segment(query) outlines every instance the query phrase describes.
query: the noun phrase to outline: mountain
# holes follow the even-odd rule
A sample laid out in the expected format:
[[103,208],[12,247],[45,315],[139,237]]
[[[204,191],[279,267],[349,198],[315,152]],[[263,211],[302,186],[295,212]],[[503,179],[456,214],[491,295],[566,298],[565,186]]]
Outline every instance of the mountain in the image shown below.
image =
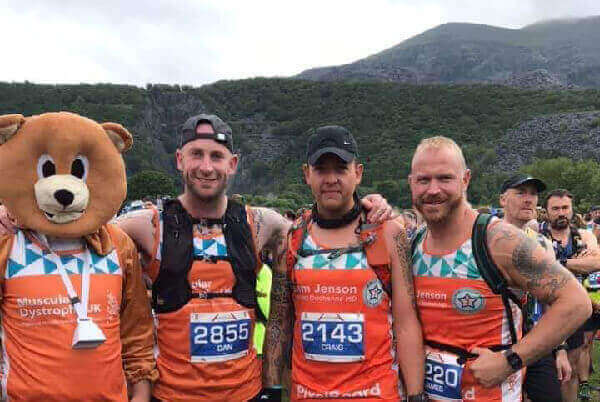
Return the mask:
[[415,84],[444,83],[460,84],[469,83],[505,83],[517,76],[538,70],[546,70],[557,82],[557,87],[579,86],[600,88],[600,16],[580,19],[556,20],[541,22],[518,29],[508,29],[486,25],[459,23],[450,23],[438,26],[388,49],[350,64],[310,69],[299,74],[296,78],[323,81],[363,81],[398,82]]
[[[457,141],[463,148],[467,162],[473,173],[469,196],[475,205],[496,200],[499,186],[508,173],[522,163],[549,152],[544,142],[560,148],[561,154],[578,158],[586,155],[600,161],[600,152],[583,153],[581,149],[597,147],[600,142],[599,119],[586,113],[600,110],[600,89],[579,89],[566,91],[522,89],[495,85],[411,85],[396,83],[361,82],[319,82],[302,80],[263,78],[220,82],[198,88],[175,85],[149,85],[145,88],[109,84],[89,85],[38,85],[30,83],[0,83],[0,114],[20,113],[26,116],[52,111],[69,110],[102,122],[111,121],[122,123],[134,136],[133,149],[125,154],[128,177],[149,170],[158,170],[180,180],[175,164],[174,154],[178,145],[181,126],[188,116],[204,112],[215,113],[231,124],[234,135],[234,148],[241,158],[238,172],[231,185],[231,191],[253,195],[252,201],[264,206],[295,207],[308,201],[308,193],[301,175],[301,166],[305,161],[307,129],[329,124],[339,124],[349,128],[357,140],[361,160],[366,166],[360,191],[383,193],[392,203],[405,207],[411,204],[406,181],[412,153],[421,139],[435,135],[446,135]],[[546,119],[542,116],[559,116]]]

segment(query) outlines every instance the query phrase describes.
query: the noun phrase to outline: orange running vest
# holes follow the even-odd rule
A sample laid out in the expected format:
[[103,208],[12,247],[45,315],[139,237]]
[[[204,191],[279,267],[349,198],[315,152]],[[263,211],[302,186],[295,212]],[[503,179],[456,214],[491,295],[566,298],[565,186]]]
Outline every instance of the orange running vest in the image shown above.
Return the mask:
[[[467,239],[458,249],[449,251],[445,254],[432,254],[427,249],[427,236],[425,231],[413,248],[412,263],[416,296],[425,342],[433,342],[469,351],[474,347],[486,347],[511,344],[509,323],[501,296],[493,293],[482,277],[472,252],[471,238]],[[469,370],[470,359],[466,364],[459,364],[457,355],[447,351],[426,346],[425,389],[432,400],[454,401],[517,402],[522,399],[523,370],[513,374],[500,385],[492,388],[485,388],[477,383]],[[519,339],[521,338],[522,318],[521,310],[511,300],[510,304]]]
[[[391,303],[382,283],[370,265],[373,260],[380,270],[386,268],[389,275],[389,257],[382,234],[382,225],[374,231],[375,235],[363,249],[347,253],[339,253],[319,243],[312,237],[309,223],[306,231],[302,225],[291,232],[288,254],[288,272],[293,284],[293,302],[295,310],[295,321],[293,332],[291,401],[320,400],[352,401],[358,399],[400,401],[401,395],[393,339]],[[314,254],[303,257],[299,250],[330,250],[329,252]]]
[[[255,311],[239,304],[231,297],[207,299],[194,298],[177,311],[156,315],[157,331],[157,364],[160,376],[153,390],[153,397],[169,402],[218,401],[244,401],[255,397],[261,389],[261,363],[258,359],[252,342],[255,322]],[[195,259],[187,277],[193,293],[231,293],[235,278],[230,262],[223,260],[214,261]],[[227,256],[227,247],[222,232],[202,234],[198,226],[194,224],[194,252],[196,256]],[[154,220],[156,231],[154,259],[145,269],[153,281],[157,278],[160,267],[160,255],[162,236],[162,219],[156,210]],[[253,228],[252,213],[246,208],[249,224]]]

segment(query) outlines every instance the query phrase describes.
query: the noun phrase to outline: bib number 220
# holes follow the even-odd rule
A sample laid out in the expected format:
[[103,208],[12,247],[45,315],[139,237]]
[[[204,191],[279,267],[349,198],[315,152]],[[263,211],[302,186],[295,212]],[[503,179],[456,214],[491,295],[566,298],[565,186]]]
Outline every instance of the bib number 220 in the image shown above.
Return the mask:
[[425,385],[426,391],[432,398],[454,401],[462,401],[461,391],[462,371],[462,366],[438,362],[427,358],[425,366]]

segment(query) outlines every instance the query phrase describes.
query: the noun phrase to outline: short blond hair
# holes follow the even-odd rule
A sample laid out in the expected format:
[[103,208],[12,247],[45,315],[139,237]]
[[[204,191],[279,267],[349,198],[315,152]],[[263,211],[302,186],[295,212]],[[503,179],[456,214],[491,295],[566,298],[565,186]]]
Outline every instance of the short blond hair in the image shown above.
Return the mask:
[[432,148],[435,149],[449,149],[455,153],[458,157],[460,162],[463,169],[467,169],[466,162],[462,151],[455,141],[447,137],[441,136],[436,136],[427,138],[421,140],[416,149],[413,155],[411,163],[411,168],[415,157],[418,153],[426,149]]

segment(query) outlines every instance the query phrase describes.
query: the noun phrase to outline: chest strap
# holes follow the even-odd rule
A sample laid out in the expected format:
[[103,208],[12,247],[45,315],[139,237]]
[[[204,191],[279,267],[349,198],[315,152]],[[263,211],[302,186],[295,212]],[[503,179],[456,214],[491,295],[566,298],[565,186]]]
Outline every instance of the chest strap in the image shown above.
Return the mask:
[[[464,365],[468,359],[476,359],[479,355],[470,352],[465,349],[456,346],[440,343],[433,341],[426,340],[425,344],[433,348],[454,354],[458,356],[457,361],[458,365]],[[511,345],[494,345],[490,346],[485,346],[485,348],[489,349],[494,352],[497,352],[510,349]]]

